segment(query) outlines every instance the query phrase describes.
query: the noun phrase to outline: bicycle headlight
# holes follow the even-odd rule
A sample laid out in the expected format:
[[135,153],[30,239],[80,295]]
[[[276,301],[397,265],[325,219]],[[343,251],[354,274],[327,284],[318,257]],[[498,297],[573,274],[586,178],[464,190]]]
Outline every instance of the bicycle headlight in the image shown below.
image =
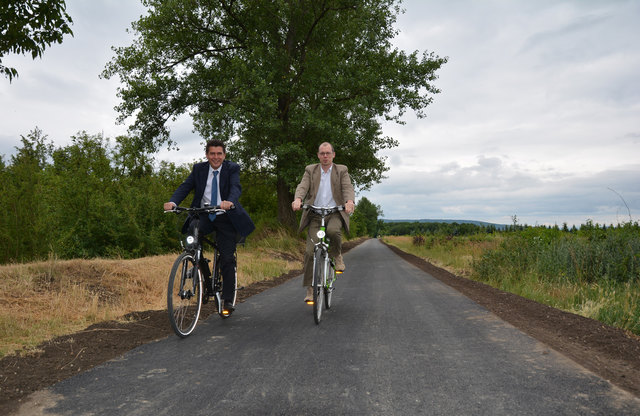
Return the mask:
[[317,233],[317,237],[321,239],[325,237],[326,234],[324,230],[319,230]]
[[187,244],[191,244],[190,245],[195,243],[195,237],[191,235],[190,235],[186,237],[186,240]]

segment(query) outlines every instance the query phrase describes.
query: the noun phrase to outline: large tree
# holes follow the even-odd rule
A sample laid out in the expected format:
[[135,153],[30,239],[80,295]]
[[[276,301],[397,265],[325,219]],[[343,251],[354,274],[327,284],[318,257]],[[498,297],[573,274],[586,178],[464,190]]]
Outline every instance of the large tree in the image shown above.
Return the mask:
[[381,122],[386,119],[400,122],[405,111],[412,108],[420,118],[437,90],[434,86],[435,72],[447,60],[426,52],[409,54],[392,47],[391,41],[397,32],[394,25],[400,9],[395,0],[142,0],[149,12],[132,25],[137,37],[131,46],[116,49],[116,56],[102,74],[108,78],[118,74],[124,86],[119,90],[121,121],[135,115],[134,126],[149,151],[165,143],[171,146],[167,121],[183,113],[191,114],[196,129],[205,138],[218,137],[231,140],[233,155],[249,169],[275,177],[278,201],[278,220],[293,226],[295,219],[290,204],[295,186],[302,174],[304,165],[316,160],[317,146],[324,140],[334,143],[337,153],[336,162],[348,164],[355,186],[364,189],[380,180],[387,169],[379,150],[398,146],[396,140],[382,135]]
[[66,5],[64,0],[1,0],[0,5],[0,72],[11,80],[18,75],[18,71],[14,68],[2,65],[2,57],[9,53],[24,54],[31,54],[33,59],[41,56],[45,49],[53,43],[61,43],[65,34],[73,34],[69,26],[72,22],[71,18],[66,12]]
[[[357,236],[362,236],[367,235],[375,238],[378,234],[379,217],[383,216],[383,212],[380,206],[373,204],[370,200],[363,196],[358,202],[356,208],[350,223],[357,224]],[[351,229],[355,228],[351,225]]]

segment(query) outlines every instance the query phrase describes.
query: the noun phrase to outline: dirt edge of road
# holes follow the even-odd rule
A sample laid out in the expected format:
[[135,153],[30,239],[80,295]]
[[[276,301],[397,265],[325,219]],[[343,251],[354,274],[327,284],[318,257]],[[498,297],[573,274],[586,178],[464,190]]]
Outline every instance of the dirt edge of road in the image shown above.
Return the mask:
[[[640,338],[593,320],[555,309],[491,287],[482,283],[456,276],[417,257],[388,246],[399,256],[470,298],[504,320],[626,391],[640,398]],[[129,314],[124,321],[108,321],[93,325],[80,332],[59,337],[44,343],[33,354],[7,356],[0,360],[0,414],[11,414],[27,401],[29,395],[117,357],[138,346],[172,335],[165,311],[143,311]],[[295,270],[276,278],[252,284],[239,293],[238,301],[242,302],[253,295],[285,282],[301,274],[302,270]],[[365,239],[346,241],[342,247],[345,252],[361,243]],[[202,312],[205,317],[215,312],[211,303],[204,306]]]

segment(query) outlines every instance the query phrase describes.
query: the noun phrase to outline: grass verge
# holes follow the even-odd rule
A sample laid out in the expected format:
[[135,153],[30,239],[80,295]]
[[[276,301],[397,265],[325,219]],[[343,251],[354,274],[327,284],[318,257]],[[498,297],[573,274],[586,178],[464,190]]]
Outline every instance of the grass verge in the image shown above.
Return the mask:
[[[499,235],[477,235],[461,237],[445,237],[429,236],[419,244],[414,244],[413,237],[405,236],[384,236],[384,241],[404,251],[424,259],[454,274],[483,282],[502,290],[569,312],[597,320],[606,324],[640,335],[640,284],[634,280],[622,281],[605,278],[589,281],[582,279],[568,278],[568,272],[563,272],[561,266],[554,266],[555,273],[542,273],[539,268],[526,264],[525,254],[516,250],[510,251],[503,243],[506,237]],[[538,255],[537,263],[550,260]],[[575,274],[575,264],[569,264],[572,273]],[[545,270],[549,269],[549,265],[545,265]],[[527,254],[532,250],[526,250]]]
[[[44,341],[83,329],[97,322],[120,319],[130,312],[165,309],[168,274],[178,253],[130,260],[112,259],[68,260],[50,259],[46,261],[0,266],[0,357],[17,352],[28,353]],[[253,283],[276,277],[301,267],[304,242],[283,232],[276,231],[238,248],[238,286],[247,286]]]

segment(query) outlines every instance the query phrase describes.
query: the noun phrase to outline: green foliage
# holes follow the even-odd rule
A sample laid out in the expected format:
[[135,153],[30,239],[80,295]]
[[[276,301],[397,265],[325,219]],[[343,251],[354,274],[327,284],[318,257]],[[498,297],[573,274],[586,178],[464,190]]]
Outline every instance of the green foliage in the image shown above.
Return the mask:
[[[606,228],[588,223],[577,232],[563,231],[559,228],[527,227],[520,231],[511,231],[493,234],[476,234],[471,236],[447,237],[435,235],[394,236],[384,237],[385,241],[461,276],[468,276],[505,291],[510,292],[547,305],[598,320],[604,323],[640,334],[640,288],[637,268],[640,257],[640,225],[628,223]],[[620,255],[613,253],[623,245],[627,247]],[[594,273],[594,264],[600,265],[599,272]],[[630,265],[629,257],[635,258],[635,266]],[[635,272],[629,273],[630,267],[635,267]],[[628,272],[620,273],[621,268]]]
[[[41,57],[45,49],[53,43],[61,43],[65,34],[73,34],[69,26],[72,22],[71,18],[66,12],[66,5],[64,0],[1,0],[0,5],[0,57],[1,58],[9,53],[22,54],[30,53],[33,59]],[[15,68],[4,67],[0,58],[0,70],[10,81],[19,74]]]
[[508,291],[621,328],[640,334],[640,290],[638,284],[640,280],[640,224],[631,222],[609,227],[601,227],[589,221],[578,229],[561,228],[528,227],[522,231],[505,233],[504,240],[498,248],[486,251],[473,265],[472,277]]
[[[180,232],[184,217],[163,213],[162,205],[191,171],[191,165],[179,166],[165,162],[156,163],[152,154],[146,153],[139,137],[120,136],[116,138],[114,146],[100,135],[90,135],[85,132],[78,133],[67,146],[55,148],[38,128],[22,138],[22,145],[7,165],[0,157],[0,204],[5,210],[5,215],[0,216],[0,238],[8,244],[0,244],[0,263],[31,261],[50,257],[67,258],[117,257],[132,258],[165,253],[179,248],[182,236]],[[243,195],[241,201],[256,222],[273,225],[276,200],[272,177],[242,172]],[[190,199],[183,202],[190,205]]]
[[486,280],[496,275],[509,276],[514,279],[528,273],[535,274],[540,280],[552,282],[572,282],[597,283],[607,281],[612,281],[620,283],[640,281],[640,226],[636,223],[626,223],[617,227],[601,228],[589,222],[576,232],[565,232],[556,228],[530,227],[521,232],[508,234],[499,249],[487,252],[474,267],[480,280]]
[[265,175],[257,171],[250,171],[243,169],[241,174],[242,196],[241,202],[243,207],[252,214],[252,219],[256,224],[265,221],[269,223],[276,221],[277,201],[276,184],[273,176]]
[[91,136],[84,132],[72,137],[70,145],[55,149],[38,128],[22,139],[22,145],[6,167],[3,160],[1,172],[2,188],[0,200],[6,214],[0,217],[0,235],[7,244],[0,245],[0,262],[27,261],[54,256],[64,258],[116,256],[127,258],[156,254],[179,247],[179,219],[174,216],[164,215],[161,207],[177,186],[188,174],[190,170],[163,163],[154,171],[152,157],[136,151],[136,138],[119,137],[113,150],[101,136]]
[[21,137],[22,147],[17,149],[17,153],[11,157],[11,163],[3,168],[2,183],[2,189],[0,196],[4,212],[0,219],[0,232],[5,240],[11,243],[0,245],[2,258],[16,258],[25,254],[29,256],[47,249],[49,243],[46,232],[48,208],[43,197],[47,195],[49,191],[45,183],[45,168],[53,147],[41,130],[37,128],[25,137]]
[[351,234],[357,237],[364,236],[377,237],[379,224],[378,217],[384,215],[380,207],[380,206],[374,204],[365,197],[363,197],[358,202],[355,210],[350,220]]
[[381,120],[400,121],[406,110],[414,110],[419,118],[438,90],[434,87],[435,73],[447,60],[425,52],[420,57],[417,51],[410,54],[392,48],[391,40],[396,33],[394,26],[399,9],[393,0],[356,1],[348,0],[273,2],[252,0],[207,2],[144,0],[150,12],[132,25],[137,37],[131,46],[116,49],[116,56],[102,74],[107,77],[119,76],[124,86],[120,91],[122,102],[118,108],[122,119],[135,116],[135,127],[148,151],[170,141],[166,121],[183,113],[192,113],[195,127],[204,138],[236,138],[230,149],[247,170],[271,177],[276,186],[279,220],[293,227],[292,194],[306,164],[316,162],[316,148],[323,140],[332,142],[337,152],[336,163],[347,163],[355,186],[365,189],[381,179],[387,168],[378,151],[398,145],[394,139],[382,135]]

